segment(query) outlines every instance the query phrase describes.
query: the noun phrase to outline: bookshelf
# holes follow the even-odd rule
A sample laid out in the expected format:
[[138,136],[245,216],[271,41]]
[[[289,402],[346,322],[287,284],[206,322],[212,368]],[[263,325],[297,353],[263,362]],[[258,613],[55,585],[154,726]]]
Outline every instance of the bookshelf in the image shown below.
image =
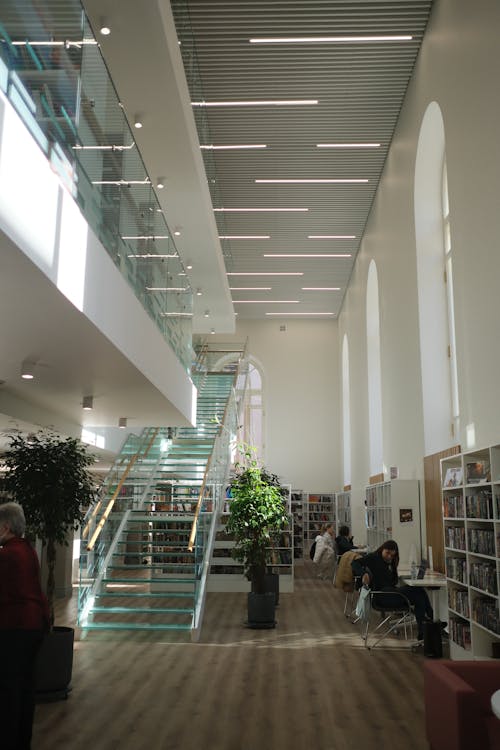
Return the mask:
[[398,543],[401,563],[405,565],[410,562],[410,555],[413,549],[419,559],[421,555],[420,499],[419,484],[418,480],[395,479],[390,481],[375,484],[367,486],[365,492],[367,532],[367,545],[371,550],[375,550],[386,540],[393,539]]
[[335,498],[335,493],[329,493],[324,494],[318,493],[305,493],[305,497],[307,512],[305,534],[305,545],[309,551],[310,546],[318,534],[323,524],[328,523],[334,523],[335,535],[337,532]]
[[343,525],[348,526],[352,533],[351,499],[351,491],[343,491],[336,493],[336,511],[337,527],[339,528]]
[[292,490],[291,495],[291,511],[293,518],[293,531],[294,553],[294,558],[303,558],[305,547],[304,544],[305,520],[305,504],[304,493],[300,490]]
[[445,559],[448,594],[448,615],[450,638],[450,656],[454,659],[487,658],[493,656],[494,645],[500,643],[500,632],[498,584],[500,545],[500,444],[451,456],[441,460],[441,480]]

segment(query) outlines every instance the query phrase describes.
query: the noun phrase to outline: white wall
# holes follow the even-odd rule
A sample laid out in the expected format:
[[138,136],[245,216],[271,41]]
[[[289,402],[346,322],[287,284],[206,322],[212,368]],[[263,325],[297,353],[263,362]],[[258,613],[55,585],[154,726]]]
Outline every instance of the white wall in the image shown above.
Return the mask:
[[352,454],[352,477],[358,500],[368,479],[366,334],[364,328],[367,271],[371,257],[376,260],[379,279],[380,302],[384,467],[399,466],[400,478],[422,478],[424,449],[414,217],[414,171],[420,125],[429,102],[437,101],[443,114],[448,172],[453,257],[461,422],[459,441],[465,447],[466,424],[474,423],[478,447],[500,440],[500,401],[497,396],[500,368],[498,282],[500,275],[500,254],[498,247],[500,232],[500,150],[497,146],[500,123],[500,98],[497,93],[500,70],[500,49],[497,36],[500,25],[500,4],[491,0],[436,0],[414,73],[399,120],[339,322],[339,341],[346,332],[349,338],[351,374]]
[[[262,364],[266,431],[266,465],[294,488],[314,492],[329,492],[338,490],[341,480],[341,464],[340,441],[341,417],[339,408],[340,368],[337,323],[332,321],[284,320],[278,321],[260,321],[238,320],[234,341],[242,342],[248,337],[248,353]],[[230,341],[231,337],[218,336],[217,340]],[[280,331],[280,325],[286,325],[286,331]]]

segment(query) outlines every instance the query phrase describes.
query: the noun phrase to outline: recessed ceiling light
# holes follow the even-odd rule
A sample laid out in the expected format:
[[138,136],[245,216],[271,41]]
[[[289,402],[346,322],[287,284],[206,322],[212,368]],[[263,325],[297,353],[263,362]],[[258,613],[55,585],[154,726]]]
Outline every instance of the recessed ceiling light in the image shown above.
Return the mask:
[[220,234],[219,239],[226,240],[265,240],[270,239],[270,235],[225,235],[221,236]]
[[158,189],[163,189],[165,184],[165,179],[163,178],[158,178],[156,185]]
[[210,311],[208,310],[207,309],[204,313],[204,317],[207,318],[210,316]]
[[215,334],[215,330],[216,329],[212,328],[211,327],[210,334]]
[[22,364],[21,369],[21,378],[28,380],[34,379],[35,362],[29,360],[25,360]]
[[350,254],[314,254],[310,253],[304,254],[294,253],[288,254],[263,254],[263,257],[274,258],[349,258],[353,256]]
[[196,296],[202,296],[202,292],[201,288],[198,288],[196,291]]
[[356,235],[308,235],[307,239],[356,239]]
[[303,100],[254,100],[232,101],[215,101],[209,102],[203,101],[195,102],[191,102],[192,106],[201,107],[231,107],[240,106],[244,107],[249,106],[291,106],[318,105],[318,99],[305,99]]
[[307,291],[340,291],[340,287],[303,287],[300,289]]
[[205,145],[200,145],[200,149],[205,150],[227,150],[250,149],[264,149],[268,146],[264,144],[245,144],[227,145],[223,145],[203,144]]
[[220,208],[214,208],[213,211],[216,212],[306,212],[310,210],[307,208],[290,208],[286,207],[274,208],[265,207],[257,208],[226,208],[222,207]]
[[139,129],[143,127],[143,125],[141,119],[137,114],[134,118],[134,127],[137,129]]
[[368,178],[330,178],[324,179],[308,178],[306,179],[300,178],[298,179],[255,179],[255,184],[351,184],[368,183]]
[[100,33],[105,36],[109,35],[111,32],[111,30],[105,19],[101,19]]
[[381,143],[321,143],[316,145],[319,148],[346,148],[350,149],[361,148],[376,148],[380,147]]
[[190,262],[192,261],[188,261],[186,265],[186,269],[188,270],[192,270],[193,266],[194,265]]
[[178,236],[177,237],[181,235],[181,232],[179,228],[176,228],[174,231],[174,236]]
[[400,41],[409,41],[414,38],[410,35],[379,35],[349,36],[345,35],[343,36],[289,37],[278,37],[250,38],[249,42],[253,44],[292,44],[296,43],[301,44],[330,43],[366,43],[377,42]]
[[227,272],[226,276],[304,276],[303,272]]
[[300,300],[273,300],[264,299],[260,300],[233,300],[233,304],[300,304]]

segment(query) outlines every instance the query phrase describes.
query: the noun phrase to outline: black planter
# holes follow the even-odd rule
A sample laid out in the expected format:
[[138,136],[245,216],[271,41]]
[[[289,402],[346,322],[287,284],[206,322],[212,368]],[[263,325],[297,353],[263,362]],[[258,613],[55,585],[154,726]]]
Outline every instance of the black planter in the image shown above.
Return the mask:
[[269,573],[265,575],[265,592],[273,592],[275,596],[275,606],[279,606],[279,574],[275,573]]
[[37,659],[35,674],[36,696],[37,702],[48,702],[67,698],[71,688],[70,684],[72,675],[74,631],[71,627],[53,627],[52,632],[45,635]]
[[257,594],[249,591],[247,604],[248,612],[248,619],[247,623],[248,627],[255,629],[265,629],[274,628],[276,624],[275,617],[275,596],[274,592],[267,592],[263,594]]

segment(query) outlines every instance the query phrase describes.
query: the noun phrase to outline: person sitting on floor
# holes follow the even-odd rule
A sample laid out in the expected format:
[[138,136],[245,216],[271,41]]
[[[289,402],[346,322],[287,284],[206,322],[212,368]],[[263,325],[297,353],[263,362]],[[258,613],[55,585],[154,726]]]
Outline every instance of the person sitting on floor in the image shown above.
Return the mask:
[[353,542],[353,537],[349,536],[350,530],[348,526],[344,525],[339,528],[339,534],[335,540],[337,547],[338,555],[340,556],[346,552],[353,549],[357,549]]
[[398,577],[399,551],[397,543],[393,540],[387,540],[374,552],[352,561],[352,568],[355,576],[361,576],[361,582],[374,590],[381,592],[374,596],[375,604],[380,607],[385,607],[389,610],[401,607],[403,599],[398,595],[402,593],[413,606],[418,628],[418,640],[422,640],[424,621],[433,621],[433,612],[428,595],[424,588],[416,588],[408,585],[398,586]]

